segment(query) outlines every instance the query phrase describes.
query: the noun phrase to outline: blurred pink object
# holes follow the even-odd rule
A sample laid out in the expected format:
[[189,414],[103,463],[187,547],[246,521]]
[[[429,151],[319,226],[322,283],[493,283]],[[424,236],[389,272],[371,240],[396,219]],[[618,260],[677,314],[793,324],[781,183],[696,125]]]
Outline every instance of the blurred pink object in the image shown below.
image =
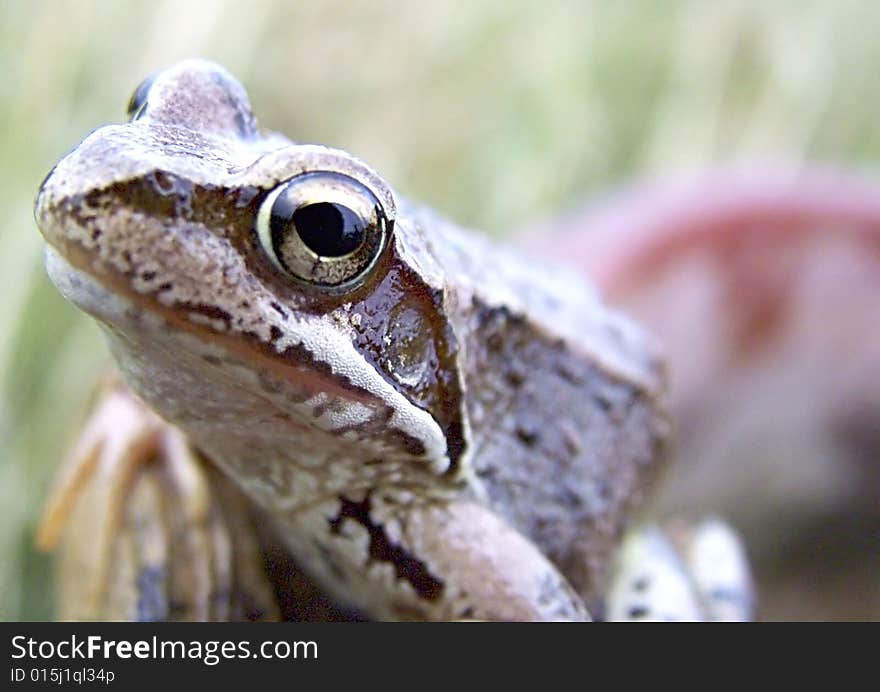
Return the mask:
[[742,532],[756,562],[762,608],[767,617],[880,617],[880,184],[846,171],[818,168],[786,169],[762,167],[712,171],[690,179],[634,186],[553,226],[532,229],[522,240],[533,251],[575,264],[599,283],[608,300],[641,321],[663,343],[668,355],[672,413],[678,432],[677,455],[660,501],[662,510],[720,512]]

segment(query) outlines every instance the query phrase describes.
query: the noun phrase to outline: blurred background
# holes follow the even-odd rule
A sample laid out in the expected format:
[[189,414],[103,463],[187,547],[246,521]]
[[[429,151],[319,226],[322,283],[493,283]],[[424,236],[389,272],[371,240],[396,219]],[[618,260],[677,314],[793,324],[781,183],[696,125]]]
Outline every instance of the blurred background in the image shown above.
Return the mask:
[[47,556],[34,552],[31,534],[56,465],[81,421],[94,379],[108,361],[96,327],[60,298],[41,270],[41,241],[31,217],[35,190],[56,160],[99,124],[122,119],[131,90],[149,73],[184,57],[201,56],[220,61],[245,84],[261,124],[298,140],[339,146],[368,161],[404,195],[421,200],[463,223],[500,235],[601,194],[621,181],[700,168],[710,163],[750,160],[793,162],[816,159],[871,169],[880,154],[879,4],[872,2],[655,2],[648,0],[589,2],[485,0],[471,3],[326,0],[318,3],[163,0],[144,3],[4,1],[0,6],[0,187],[3,213],[0,231],[0,619],[47,619],[53,611]]

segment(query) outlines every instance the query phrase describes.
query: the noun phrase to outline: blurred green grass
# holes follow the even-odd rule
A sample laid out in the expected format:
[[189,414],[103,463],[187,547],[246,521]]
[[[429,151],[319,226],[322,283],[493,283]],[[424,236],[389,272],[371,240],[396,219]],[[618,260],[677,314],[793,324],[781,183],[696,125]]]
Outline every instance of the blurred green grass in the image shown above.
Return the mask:
[[59,157],[99,123],[121,119],[130,92],[146,74],[182,58],[199,55],[222,62],[245,83],[262,124],[297,139],[340,146],[369,161],[404,194],[431,204],[459,221],[501,234],[630,178],[735,160],[828,160],[872,167],[880,149],[876,107],[880,102],[880,43],[875,39],[880,9],[874,2],[565,2],[483,1],[466,5],[450,2],[198,2],[165,0],[149,3],[4,1],[0,10],[0,201],[5,212],[0,231],[0,507],[0,619],[45,619],[53,615],[47,557],[33,552],[31,534],[55,466],[80,421],[93,379],[107,361],[96,329],[59,298],[42,273],[40,240],[32,219],[32,203],[41,179]]

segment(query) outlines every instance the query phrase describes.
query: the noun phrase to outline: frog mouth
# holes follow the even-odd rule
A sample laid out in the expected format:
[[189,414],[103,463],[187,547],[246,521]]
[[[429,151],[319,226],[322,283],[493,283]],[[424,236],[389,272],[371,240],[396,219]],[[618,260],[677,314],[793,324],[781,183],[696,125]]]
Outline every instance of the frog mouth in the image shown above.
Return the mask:
[[63,255],[51,245],[47,244],[44,250],[44,265],[49,278],[66,299],[87,313],[103,323],[111,324],[123,318],[132,303],[117,293],[108,289],[90,274],[76,267]]
[[[236,354],[249,362],[259,363],[260,369],[272,370],[276,375],[284,375],[290,364],[272,362],[271,354],[262,354],[256,346],[245,341],[243,336],[220,333],[211,327],[209,320],[204,323],[194,322],[173,306],[166,306],[146,295],[140,295],[129,290],[111,274],[97,275],[78,266],[76,262],[47,243],[45,251],[45,267],[50,278],[65,298],[114,332],[158,332],[167,337],[169,332],[179,332],[196,338],[199,342],[212,344],[213,349]],[[296,375],[297,384],[304,385],[316,393],[334,390],[334,381],[316,372],[307,378],[299,368]],[[352,387],[337,387],[339,394],[356,401],[369,402],[374,398],[362,390]]]
[[[264,354],[256,347],[239,338],[213,330],[209,324],[200,324],[180,315],[173,307],[164,306],[148,297],[133,293],[124,286],[117,287],[112,275],[98,276],[82,268],[49,243],[44,250],[45,267],[50,279],[65,298],[98,321],[101,325],[115,333],[161,333],[167,338],[170,332],[178,332],[193,337],[201,343],[209,343],[214,352],[226,351],[255,364],[254,370],[263,370],[285,379],[290,379],[290,363],[278,363],[277,354]],[[329,393],[363,404],[375,403],[375,397],[363,388],[341,384],[335,379],[323,376],[316,368],[305,372],[306,363],[300,363],[295,375],[296,385],[312,394]]]

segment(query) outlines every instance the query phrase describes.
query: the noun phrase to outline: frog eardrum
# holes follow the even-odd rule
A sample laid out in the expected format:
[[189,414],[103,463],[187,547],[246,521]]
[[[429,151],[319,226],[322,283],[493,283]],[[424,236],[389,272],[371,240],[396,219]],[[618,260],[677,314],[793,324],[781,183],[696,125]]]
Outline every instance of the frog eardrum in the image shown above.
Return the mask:
[[279,185],[263,201],[257,217],[257,233],[263,249],[275,265],[285,273],[309,284],[324,287],[347,287],[362,278],[373,265],[385,246],[391,225],[375,195],[365,186],[350,176],[333,172],[311,172],[299,175]]

